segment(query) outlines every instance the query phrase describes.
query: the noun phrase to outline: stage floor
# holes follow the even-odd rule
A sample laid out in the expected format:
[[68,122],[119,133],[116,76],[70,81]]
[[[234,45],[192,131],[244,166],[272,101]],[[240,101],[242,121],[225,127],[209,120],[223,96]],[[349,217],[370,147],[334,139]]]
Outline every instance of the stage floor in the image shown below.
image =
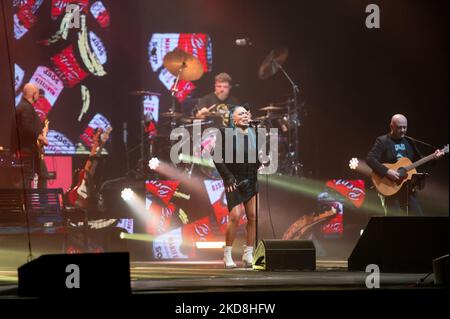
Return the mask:
[[[349,290],[367,289],[365,281],[368,273],[356,271],[347,271],[347,261],[317,261],[317,271],[258,271],[244,268],[224,269],[222,261],[211,261],[207,262],[131,262],[131,285],[133,294],[187,293],[198,292],[206,293],[211,292],[278,291]],[[380,287],[384,289],[407,289],[433,287],[433,275],[429,276],[424,282],[418,285],[420,280],[427,274],[382,273],[380,277]],[[16,296],[17,288],[17,270],[12,268],[0,268],[0,297]]]

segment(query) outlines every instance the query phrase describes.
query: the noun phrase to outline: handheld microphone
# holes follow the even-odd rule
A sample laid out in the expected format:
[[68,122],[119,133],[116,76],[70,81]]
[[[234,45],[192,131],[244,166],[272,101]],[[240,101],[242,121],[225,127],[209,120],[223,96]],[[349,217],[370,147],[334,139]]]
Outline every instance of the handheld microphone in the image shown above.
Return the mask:
[[250,46],[253,44],[251,43],[249,38],[243,38],[241,39],[237,39],[235,40],[235,44],[238,46]]
[[245,179],[243,180],[236,185],[236,187],[239,187],[237,188],[242,187],[249,183],[248,179]]

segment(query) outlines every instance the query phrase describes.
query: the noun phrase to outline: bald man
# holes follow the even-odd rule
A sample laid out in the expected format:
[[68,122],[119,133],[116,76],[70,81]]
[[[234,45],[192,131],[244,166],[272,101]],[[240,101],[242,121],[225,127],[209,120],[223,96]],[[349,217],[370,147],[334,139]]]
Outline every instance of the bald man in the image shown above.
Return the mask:
[[47,170],[44,163],[40,158],[36,140],[40,140],[44,145],[48,145],[47,139],[42,134],[43,125],[33,105],[39,98],[39,87],[32,83],[28,83],[24,85],[22,98],[16,108],[15,124],[13,127],[11,146],[12,151],[16,153],[22,160],[24,167],[24,171],[25,187],[30,187],[36,173],[37,173],[39,178],[38,183],[38,187],[42,188],[46,188]]
[[[409,158],[412,162],[416,161],[423,157],[413,140],[406,136],[408,124],[405,116],[401,114],[396,114],[391,118],[390,125],[390,131],[388,134],[378,137],[375,142],[367,157],[367,163],[377,175],[391,179],[393,181],[397,181],[401,178],[396,170],[389,169],[381,163],[396,163],[400,158],[405,157]],[[423,214],[414,190],[409,192],[407,187],[403,187],[397,194],[385,198],[385,208],[388,215],[405,215],[408,211],[408,215],[412,215],[422,216]],[[442,153],[437,150],[435,154],[435,158],[441,157]]]

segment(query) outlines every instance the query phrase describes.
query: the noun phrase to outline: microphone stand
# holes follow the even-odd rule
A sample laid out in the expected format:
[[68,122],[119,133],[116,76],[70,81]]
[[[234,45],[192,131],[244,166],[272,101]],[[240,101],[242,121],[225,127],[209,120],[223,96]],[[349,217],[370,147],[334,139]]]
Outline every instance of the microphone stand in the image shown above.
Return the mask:
[[[17,119],[17,115],[14,102],[15,91],[14,84],[14,71],[12,67],[13,63],[12,58],[9,33],[8,31],[9,19],[7,19],[7,13],[11,12],[5,8],[6,5],[10,8],[6,1],[1,1],[1,6],[0,10],[2,16],[5,41],[6,52],[8,61],[8,70],[10,81],[10,85],[12,101],[11,105],[13,106],[14,117],[14,121],[16,130],[13,134],[17,134],[18,151],[22,149],[21,148],[22,142],[20,137]],[[22,212],[25,213],[27,236],[28,251],[27,262],[33,261],[34,257],[32,251],[32,247],[30,227],[29,213],[30,205],[27,194],[29,190],[30,186],[27,182],[29,182],[25,176],[25,171],[23,165],[23,158],[22,153],[19,158],[19,162],[21,165],[21,191],[23,195],[24,202],[22,204]]]
[[139,166],[138,166],[140,170],[142,175],[145,176],[145,170],[144,147],[145,124],[144,111],[144,104],[145,96],[143,96],[141,101],[140,112],[140,118],[141,116],[140,123],[140,157],[141,155]]
[[181,74],[186,67],[187,67],[185,61],[183,61],[177,73],[177,76],[173,86],[171,90],[172,101],[172,105],[170,111],[172,113],[176,112],[175,111],[175,96],[177,92],[178,94],[178,85],[180,78]]
[[128,142],[127,144],[128,138],[127,124],[125,121],[123,124],[123,139],[125,152],[126,166],[126,171],[129,172],[129,164],[128,147]]
[[410,136],[405,136],[407,139],[411,139],[413,141],[429,147],[434,149],[438,149],[440,147],[437,147],[428,143],[422,141],[414,138]]
[[[294,110],[297,115],[295,119],[294,133],[295,143],[294,150],[292,150],[292,134],[290,129],[288,135],[288,143],[289,155],[294,154],[293,158],[289,166],[290,166],[289,171],[291,176],[296,176],[301,177],[302,166],[299,160],[299,151],[298,128],[299,122],[298,109],[298,99],[297,95],[299,92],[298,86],[292,79],[281,65],[273,58],[272,62],[284,75],[290,83],[292,87],[294,99]],[[287,119],[289,124],[291,124],[291,114],[290,103],[288,103],[288,112]]]
[[[178,85],[180,78],[181,74],[183,71],[187,66],[185,61],[183,61],[177,73],[177,75],[173,86],[171,90],[171,92],[172,104],[170,109],[170,113],[174,114],[175,112],[175,102],[176,94],[178,91]],[[176,125],[176,121],[174,116],[172,116],[170,120],[172,121],[170,123],[172,130],[175,129]],[[174,166],[176,166],[175,163]]]

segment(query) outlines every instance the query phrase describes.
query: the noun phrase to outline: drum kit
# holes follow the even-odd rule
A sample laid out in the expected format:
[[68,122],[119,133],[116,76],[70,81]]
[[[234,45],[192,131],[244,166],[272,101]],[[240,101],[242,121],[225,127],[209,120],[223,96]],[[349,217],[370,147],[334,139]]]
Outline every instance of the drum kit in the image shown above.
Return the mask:
[[[288,48],[282,47],[271,51],[263,61],[258,71],[258,79],[265,80],[273,76],[280,70],[291,84],[293,92],[286,100],[270,104],[257,110],[266,114],[254,118],[262,126],[268,128],[278,128],[279,146],[287,146],[280,150],[279,158],[284,160],[278,168],[281,173],[300,176],[302,174],[298,154],[298,129],[300,125],[299,107],[297,101],[298,87],[292,80],[282,66],[286,62],[288,55]],[[208,112],[203,114],[201,118],[186,115],[175,111],[175,98],[178,91],[177,87],[180,80],[191,81],[199,80],[203,74],[203,67],[200,61],[190,53],[177,48],[171,52],[167,53],[163,59],[163,65],[170,73],[176,77],[171,92],[172,104],[168,112],[159,113],[161,117],[168,120],[158,126],[162,127],[170,123],[170,128],[181,127],[190,128],[198,123],[207,127],[227,124],[228,119],[228,112],[224,112],[220,105],[214,105],[208,108]],[[145,171],[145,133],[146,121],[144,117],[143,103],[141,103],[141,141],[140,145],[141,157],[138,169]],[[131,91],[129,95],[142,97],[151,96],[158,96],[162,94],[145,90]],[[206,174],[212,178],[219,178],[209,167]],[[150,153],[148,157],[154,156],[153,141],[149,140],[150,144]],[[203,142],[209,144],[214,143],[210,136],[207,136]],[[168,139],[169,134],[165,134],[164,138]],[[168,147],[171,143],[163,143]],[[192,172],[192,166],[189,171]]]

